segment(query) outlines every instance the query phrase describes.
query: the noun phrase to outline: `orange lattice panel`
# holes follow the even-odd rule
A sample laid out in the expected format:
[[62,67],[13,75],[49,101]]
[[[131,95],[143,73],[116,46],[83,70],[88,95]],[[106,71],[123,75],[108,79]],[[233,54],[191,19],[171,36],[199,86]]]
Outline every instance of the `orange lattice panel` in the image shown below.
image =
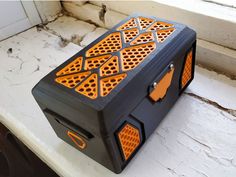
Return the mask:
[[141,17],[139,17],[138,20],[140,27],[142,30],[146,29],[150,24],[154,22],[154,20],[149,18]]
[[127,75],[128,74],[124,73],[122,74],[121,74],[109,77],[102,79],[101,78],[100,84],[101,96],[104,96],[102,97],[106,96],[119,84]]
[[87,76],[91,74],[91,72],[82,72],[84,73],[79,73],[63,76],[59,77],[55,79],[56,81],[57,82],[69,88],[73,88],[79,83],[84,80]]
[[83,58],[81,57],[79,57],[65,67],[55,74],[58,76],[61,76],[62,75],[75,73],[80,71],[82,67],[82,62]]
[[139,145],[141,141],[140,139],[139,130],[133,126],[127,123],[120,131],[119,133],[118,131],[118,136],[122,151],[125,158],[125,160],[127,160],[137,148]]
[[118,57],[116,56],[114,56],[106,62],[100,69],[100,75],[103,76],[107,76],[118,73],[119,71],[119,66]]
[[123,30],[131,28],[137,27],[137,25],[135,19],[136,18],[131,18],[131,19],[119,27],[118,30]]
[[102,56],[97,57],[86,59],[85,62],[85,70],[89,70],[94,69],[99,67],[108,60],[111,56],[112,55],[104,55]]
[[123,31],[124,37],[124,39],[126,43],[129,42],[135,38],[139,33],[138,29],[136,28],[132,28],[134,29],[130,29]]
[[149,43],[143,44],[123,49],[121,52],[122,70],[125,71],[131,70],[138,66],[141,62],[145,60],[150,53],[156,48],[156,46],[155,42],[151,42]]
[[167,22],[163,22],[157,21],[159,22],[156,22],[148,28],[148,31],[162,29],[168,28],[173,26],[173,24],[165,23]]
[[98,77],[97,74],[93,74],[84,81],[77,87],[74,89],[81,94],[82,94],[92,99],[96,99],[98,95],[98,85],[97,81]]
[[164,42],[164,40],[174,32],[174,28],[169,28],[171,29],[158,30],[157,33],[158,42]]
[[145,32],[147,33],[143,33],[138,36],[135,40],[131,42],[131,45],[133,45],[145,43],[150,42],[154,40],[154,37],[152,32]]
[[120,32],[115,32],[109,35],[105,38],[92,47],[87,51],[86,52],[86,56],[88,57],[92,57],[100,55],[106,54],[117,51],[122,48],[121,36]]
[[182,77],[181,84],[183,89],[185,87],[188,82],[189,82],[192,77],[192,61],[193,63],[192,59],[193,61],[192,54],[192,49],[188,54],[186,59],[183,72]]

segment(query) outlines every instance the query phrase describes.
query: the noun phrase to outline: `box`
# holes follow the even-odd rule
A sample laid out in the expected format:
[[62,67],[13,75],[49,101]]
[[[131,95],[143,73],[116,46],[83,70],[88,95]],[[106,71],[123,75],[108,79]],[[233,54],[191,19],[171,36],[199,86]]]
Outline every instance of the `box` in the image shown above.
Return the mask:
[[116,173],[120,173],[134,156],[152,133],[174,104],[184,90],[192,80],[194,75],[194,71],[196,40],[196,33],[191,29],[184,25],[154,17],[149,17],[136,14],[129,17],[118,24],[106,33],[97,39],[47,75],[35,86],[32,92],[36,100],[59,138],[63,139],[66,142],[104,166]]

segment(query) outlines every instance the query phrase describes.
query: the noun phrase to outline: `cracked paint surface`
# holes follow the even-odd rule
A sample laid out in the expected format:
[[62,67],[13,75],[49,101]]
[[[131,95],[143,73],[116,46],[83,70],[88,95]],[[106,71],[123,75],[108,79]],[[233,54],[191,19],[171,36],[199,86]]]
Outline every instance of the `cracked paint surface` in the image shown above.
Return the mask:
[[[136,155],[127,167],[119,176],[131,177],[129,176],[144,177],[156,176],[161,177],[234,177],[236,173],[236,127],[235,110],[236,86],[235,81],[211,71],[197,67],[195,80],[177,102],[159,126]],[[47,28],[32,28],[32,29],[10,38],[0,43],[0,121],[6,125],[9,129],[53,169],[60,175],[65,177],[86,176],[102,177],[107,176],[118,176],[70,146],[57,137],[33,98],[31,94],[32,87],[46,74],[76,53],[83,47],[73,44],[70,39],[65,47],[60,45],[60,36],[65,37],[58,30],[53,31]],[[94,29],[84,35],[83,42],[84,46],[88,44],[91,36],[96,36],[98,30]],[[9,53],[9,48],[13,49]],[[74,24],[79,21],[73,21]]]

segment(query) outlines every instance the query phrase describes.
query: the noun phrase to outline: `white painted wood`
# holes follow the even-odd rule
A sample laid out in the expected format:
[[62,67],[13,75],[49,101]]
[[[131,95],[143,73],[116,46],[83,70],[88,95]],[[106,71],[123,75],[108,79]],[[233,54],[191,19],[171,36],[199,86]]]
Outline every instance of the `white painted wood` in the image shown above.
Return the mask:
[[87,4],[80,6],[76,5],[76,3],[74,2],[69,2],[65,1],[64,3],[63,1],[63,7],[74,16],[79,19],[84,20],[89,20],[97,24],[102,27],[108,28],[112,28],[114,25],[118,23],[122,20],[128,16],[126,15],[124,15],[118,12],[112,11],[108,9],[105,16],[105,23],[99,19],[99,12],[101,11],[101,7],[87,3]]
[[41,19],[40,19],[36,8],[33,1],[31,2],[11,1],[1,1],[0,4],[0,40],[2,40],[12,35],[16,34],[33,26],[37,24],[41,23]]
[[54,0],[52,1],[34,1],[35,4],[39,14],[43,22],[46,23],[52,21],[58,17],[58,15],[60,15],[62,8],[60,2],[60,0]]
[[[59,38],[43,30],[37,31],[35,27],[25,32],[1,42],[0,43],[0,121],[4,124],[21,140],[34,152],[54,170],[61,176],[66,177],[84,176],[91,177],[106,177],[118,176],[67,144],[58,138],[50,126],[31,94],[32,87],[44,76],[54,68],[69,58],[82,48],[77,45],[70,43],[62,49],[59,44]],[[236,118],[220,109],[218,109],[211,105],[187,95],[183,95],[176,104],[153,134],[147,141],[128,166],[119,176],[124,177],[148,177],[152,176],[167,177],[234,177],[236,173]],[[235,81],[231,82],[228,78],[220,76],[213,72],[206,71],[201,68],[197,68],[195,81],[190,85],[188,90],[200,96],[205,96],[210,93],[207,98],[217,102],[223,106],[235,108],[235,102],[228,97],[236,98]],[[8,48],[13,48],[13,53],[7,53]],[[214,86],[205,86],[210,83]]]
[[236,49],[236,31],[235,33],[236,25],[236,9],[222,6],[215,4],[209,3],[199,0],[179,0],[175,1],[169,0],[157,0],[153,1],[117,1],[92,1],[93,4],[101,6],[103,4],[107,5],[109,9],[126,14],[131,14],[136,12],[143,13],[147,15],[151,15],[159,17],[166,19],[177,21],[185,24],[191,27],[196,30],[198,34],[198,38],[218,44],[231,48]]
[[227,74],[236,76],[236,50],[234,50],[221,46],[202,40],[199,39],[197,42],[197,53],[196,51],[197,62],[205,66],[206,67],[211,68],[220,72],[227,73]]

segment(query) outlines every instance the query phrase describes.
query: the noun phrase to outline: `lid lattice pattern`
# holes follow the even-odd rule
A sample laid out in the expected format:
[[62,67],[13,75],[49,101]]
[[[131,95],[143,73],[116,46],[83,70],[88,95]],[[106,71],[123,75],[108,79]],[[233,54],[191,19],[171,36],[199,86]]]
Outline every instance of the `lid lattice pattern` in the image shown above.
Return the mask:
[[131,42],[131,45],[140,44],[150,42],[154,40],[154,36],[153,36],[152,32],[146,32],[148,33],[143,33],[139,35],[136,39]]
[[148,43],[135,46],[123,49],[121,52],[122,68],[123,71],[126,71],[131,70],[138,66],[156,47],[156,44],[153,42],[149,43]]
[[174,32],[174,28],[169,28],[171,29],[166,29],[157,31],[158,42],[164,42],[164,40]]
[[78,92],[92,99],[96,99],[98,94],[98,87],[97,78],[97,74],[93,74],[88,78],[79,86],[75,89]]
[[137,25],[135,19],[136,18],[131,18],[131,19],[119,27],[118,30],[123,30],[131,28],[137,27]]
[[138,18],[138,19],[140,27],[142,30],[146,29],[150,24],[154,22],[154,20],[149,18],[141,17]]
[[121,147],[125,160],[127,160],[135,151],[139,145],[141,141],[140,139],[139,130],[128,123],[120,130],[122,131],[118,132],[118,136],[120,143]]
[[72,88],[74,87],[83,80],[89,75],[92,73],[90,72],[85,72],[81,73],[78,73],[70,75],[63,76],[56,78],[56,82],[57,82],[67,87]]
[[58,72],[56,74],[57,76],[61,76],[62,75],[75,73],[80,71],[82,67],[82,60],[83,58],[81,57],[79,57],[76,59],[68,65]]
[[134,29],[131,29],[123,31],[124,37],[126,43],[131,41],[132,40],[137,36],[139,32],[137,28],[132,28]]
[[104,39],[102,40],[97,44],[91,48],[86,52],[86,56],[89,57],[101,55],[117,51],[122,48],[121,37],[120,32],[116,32],[109,35]]
[[168,28],[173,26],[173,24],[165,23],[167,22],[163,22],[157,21],[159,22],[156,22],[148,28],[148,31],[155,30],[163,29]]
[[106,76],[118,73],[119,72],[119,68],[118,57],[116,56],[114,56],[106,62],[100,69],[100,75],[102,76]]
[[89,70],[94,69],[99,67],[111,57],[111,55],[103,55],[105,56],[96,57],[87,59],[86,61],[85,59],[85,70]]
[[[129,76],[129,72],[140,66],[143,61],[147,59],[150,54],[156,49],[158,43],[164,43],[170,35],[174,33],[175,29],[173,24],[157,21],[155,19],[143,17],[133,17],[125,22],[114,31],[99,41],[86,51],[84,56],[80,56],[75,59],[57,72],[56,75],[55,82],[69,89],[72,89],[81,95],[90,99],[96,99],[100,97],[108,96],[120,83],[124,82],[125,78]],[[181,82],[185,82],[185,77]]]
[[124,73],[119,75],[108,77],[103,79],[102,78],[100,82],[101,90],[101,96],[103,96],[103,97],[107,95],[122,81],[127,75],[128,74]]

